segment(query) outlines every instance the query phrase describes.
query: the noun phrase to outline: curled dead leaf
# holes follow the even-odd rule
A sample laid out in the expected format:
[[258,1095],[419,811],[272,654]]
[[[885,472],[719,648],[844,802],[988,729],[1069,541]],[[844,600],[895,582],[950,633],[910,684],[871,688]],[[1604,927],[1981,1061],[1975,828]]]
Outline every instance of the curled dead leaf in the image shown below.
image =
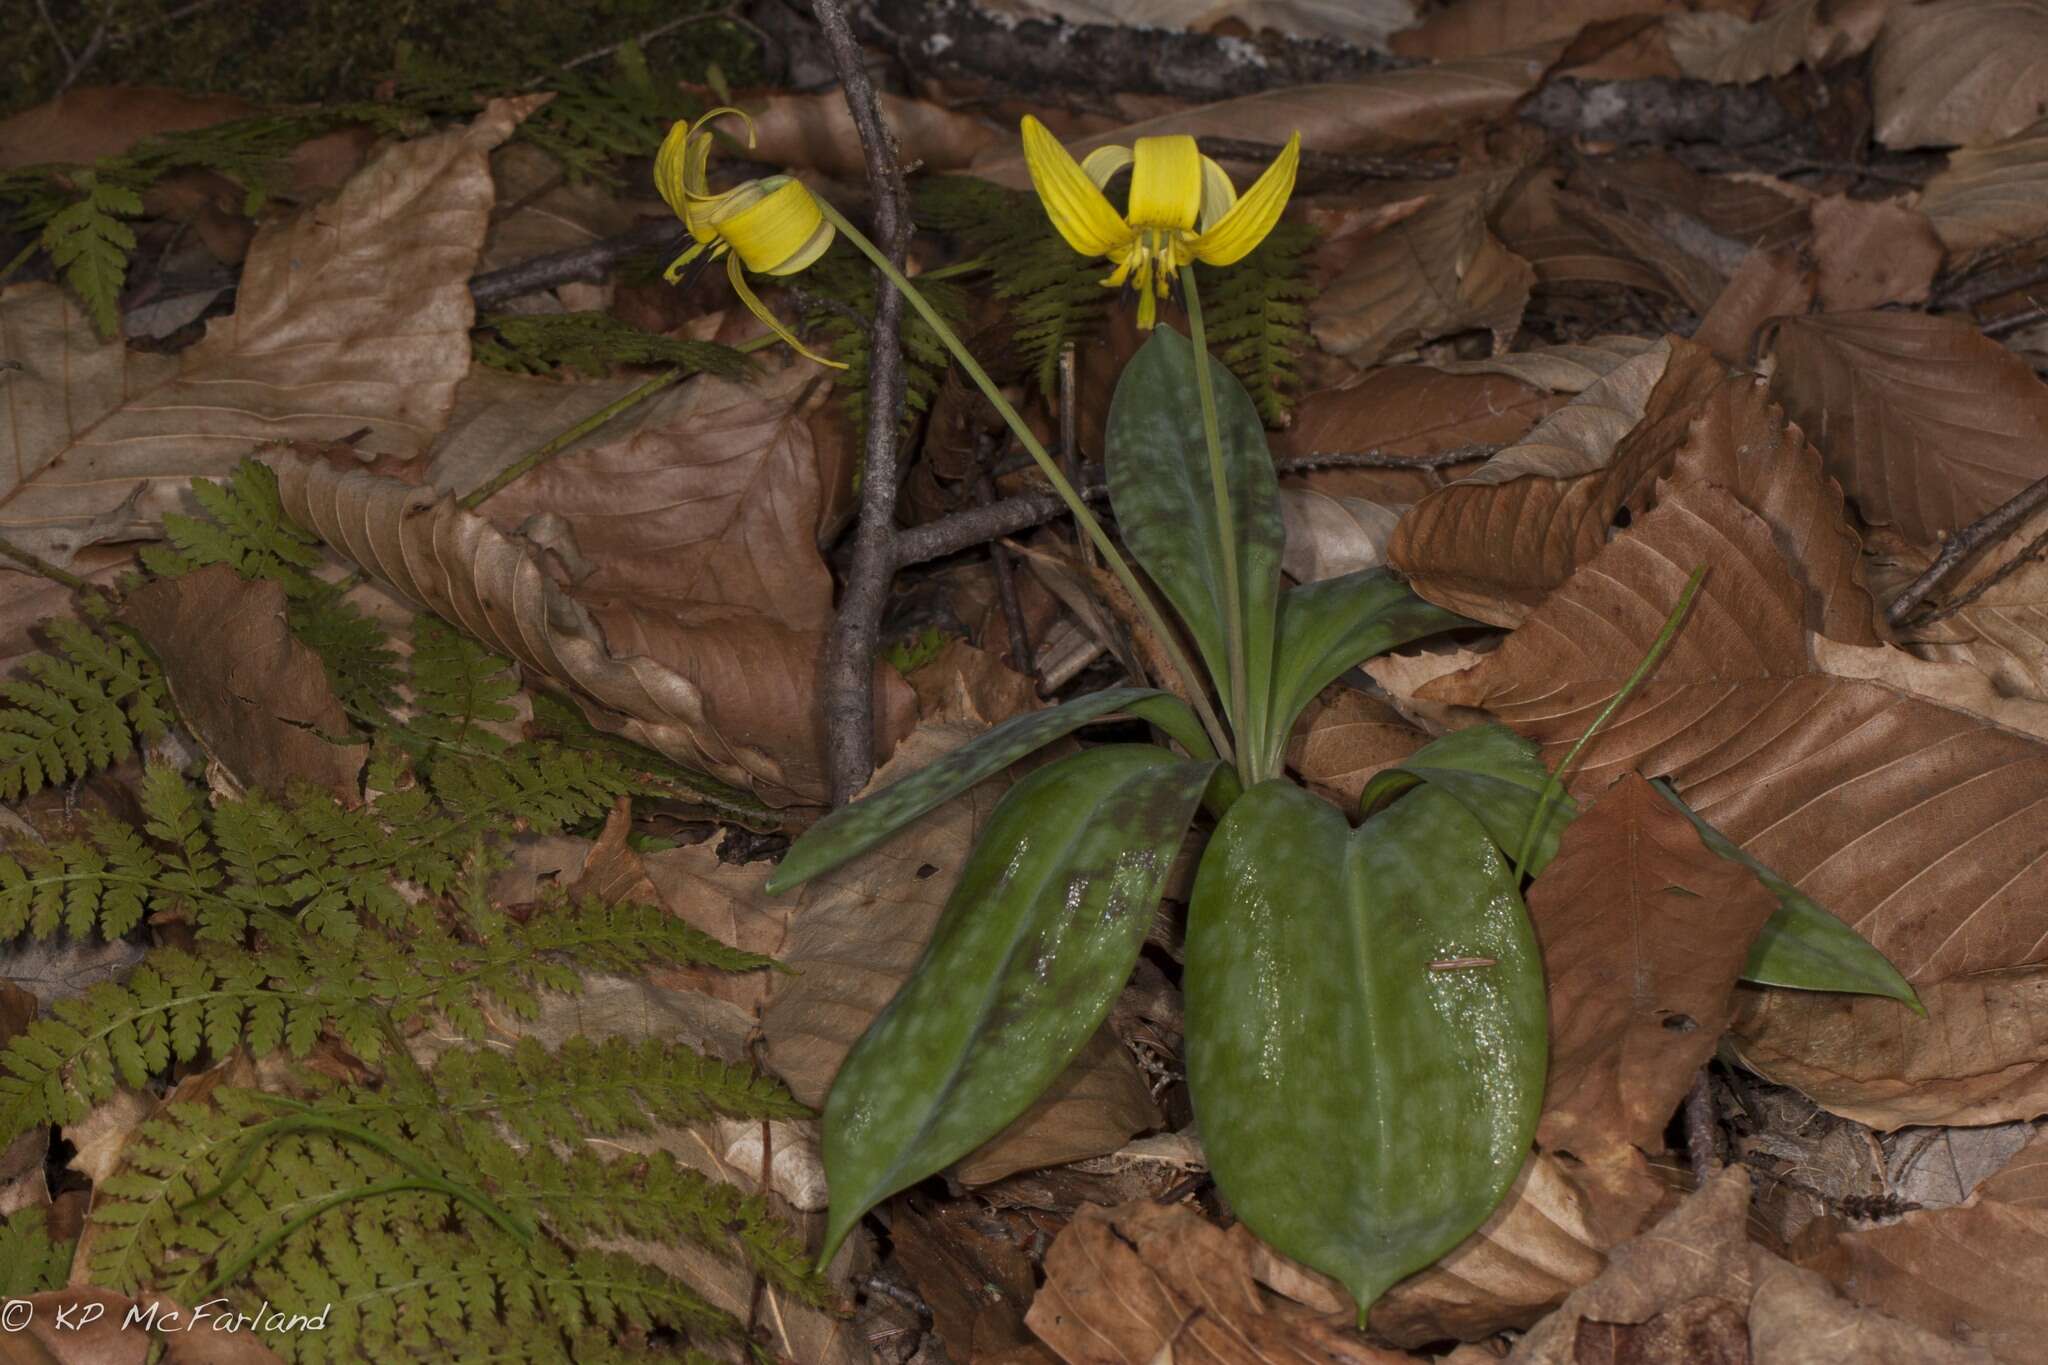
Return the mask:
[[[288,448],[271,455],[286,513],[396,591],[576,696],[594,723],[779,804],[824,800],[821,722],[814,695],[821,638],[755,614],[706,610],[687,620],[620,602],[586,603],[558,586],[542,568],[531,548],[431,490],[364,473],[340,471]],[[878,735],[887,743],[908,729],[910,691],[887,665],[877,664]]]

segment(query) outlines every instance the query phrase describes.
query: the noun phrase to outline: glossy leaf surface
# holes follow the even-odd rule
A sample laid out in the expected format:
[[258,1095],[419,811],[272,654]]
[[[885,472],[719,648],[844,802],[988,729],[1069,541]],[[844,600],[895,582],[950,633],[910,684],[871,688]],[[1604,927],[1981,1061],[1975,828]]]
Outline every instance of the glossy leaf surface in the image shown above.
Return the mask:
[[1152,722],[1201,759],[1215,756],[1196,718],[1180,700],[1155,689],[1117,688],[1090,694],[1056,707],[1015,716],[902,781],[827,815],[795,842],[765,887],[770,894],[779,894],[848,861],[885,840],[922,815],[1047,744],[1112,713],[1125,712]]
[[1205,853],[1192,900],[1186,952],[1187,1066],[1196,1119],[1218,1186],[1250,1229],[1276,1249],[1345,1283],[1364,1312],[1389,1285],[1447,1252],[1485,1219],[1521,1170],[1534,1134],[1547,1062],[1544,986],[1536,942],[1507,861],[1479,821],[1447,793],[1425,784],[1353,832],[1335,809],[1291,784],[1272,780],[1249,789],[1221,822]]
[[1912,987],[1890,961],[1855,930],[1721,834],[1686,805],[1667,781],[1653,782],[1660,794],[1690,819],[1706,847],[1718,855],[1749,867],[1778,899],[1780,907],[1766,923],[1752,947],[1741,978],[1755,984],[1801,989],[1876,995],[1897,1000],[1923,1015],[1925,1011]]
[[[1210,359],[1234,527],[1219,525],[1200,412],[1193,343],[1169,327],[1160,327],[1124,368],[1111,405],[1106,436],[1106,468],[1112,505],[1128,547],[1182,616],[1212,676],[1222,686],[1228,678],[1228,641],[1233,631],[1242,633],[1250,690],[1247,704],[1253,718],[1264,717],[1273,663],[1274,627],[1284,535],[1272,462],[1255,404],[1229,369]],[[1226,620],[1224,550],[1226,535],[1237,548],[1244,620]],[[1238,734],[1256,736],[1261,728],[1244,717],[1232,717]]]
[[906,984],[851,1050],[834,1082],[824,1115],[824,1158],[832,1196],[824,1258],[828,1260],[855,1221],[882,1199],[944,1168],[1005,1128],[1046,1088],[1094,1033],[1134,966],[1168,871],[1215,765],[1211,760],[1187,760],[1148,744],[1087,749],[1026,776],[998,805],[965,867],[926,951]]
[[1298,716],[1321,690],[1345,671],[1365,660],[1426,635],[1474,623],[1419,598],[1385,570],[1372,569],[1293,587],[1279,597],[1270,719],[1265,740],[1268,754],[1277,759]]
[[[1453,732],[1430,742],[1397,765],[1373,776],[1361,793],[1361,812],[1368,815],[1419,783],[1428,782],[1454,797],[1483,825],[1499,847],[1513,856],[1518,850],[1550,774],[1533,743],[1494,723]],[[1542,829],[1535,838],[1526,872],[1537,875],[1555,855],[1562,832],[1578,812],[1570,797],[1561,792],[1554,796]]]

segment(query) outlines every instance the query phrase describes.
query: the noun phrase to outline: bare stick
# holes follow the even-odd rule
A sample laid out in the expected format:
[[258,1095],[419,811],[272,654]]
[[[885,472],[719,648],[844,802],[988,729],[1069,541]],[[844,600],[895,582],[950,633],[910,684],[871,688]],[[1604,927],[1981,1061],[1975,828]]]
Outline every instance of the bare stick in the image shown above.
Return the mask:
[[[904,377],[899,342],[902,296],[885,276],[877,273],[877,305],[871,333],[866,445],[852,563],[828,648],[824,676],[827,767],[834,804],[845,804],[865,785],[873,769],[873,666],[881,617],[895,569],[894,518],[898,487],[897,433],[904,399]],[[811,0],[863,148],[873,205],[874,239],[899,272],[906,258],[910,232],[907,189],[892,135],[882,122],[873,86],[839,0]]]
[[470,292],[479,311],[494,307],[508,300],[576,281],[603,281],[620,260],[635,254],[679,251],[688,238],[680,221],[664,218],[588,244],[532,258],[470,278]]
[[2014,528],[2037,508],[2048,502],[2048,476],[2030,485],[2012,498],[1950,537],[1928,569],[1910,583],[1886,610],[1886,621],[1896,627],[1948,576],[1974,552]]
[[1696,1074],[1684,1103],[1685,1127],[1690,1166],[1697,1182],[1704,1186],[1719,1164],[1716,1152],[1715,1119],[1709,1071],[1704,1065]]

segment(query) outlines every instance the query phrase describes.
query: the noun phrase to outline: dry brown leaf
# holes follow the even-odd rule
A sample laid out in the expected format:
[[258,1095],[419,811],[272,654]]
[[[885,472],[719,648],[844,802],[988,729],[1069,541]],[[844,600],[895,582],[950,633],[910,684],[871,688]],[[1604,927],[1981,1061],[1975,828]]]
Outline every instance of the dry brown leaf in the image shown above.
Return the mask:
[[78,86],[48,102],[0,120],[0,170],[59,162],[89,163],[103,157],[123,154],[144,137],[196,130],[258,113],[258,107],[236,96],[211,94],[198,95],[152,86]]
[[912,672],[908,680],[918,699],[921,721],[955,721],[991,725],[1045,705],[1032,678],[1011,668],[1002,657],[975,647],[963,639],[950,640],[938,655]]
[[2048,472],[2048,389],[2024,360],[1962,321],[1927,314],[1885,311],[1788,319],[1778,330],[1772,393],[1820,449],[1832,474],[1867,522],[1896,526],[1909,540],[1923,545],[1976,519]]
[[2048,123],[2036,123],[2008,138],[1988,145],[1958,149],[1949,155],[1946,168],[1927,182],[1919,205],[1943,243],[1952,262],[2011,243],[2034,238],[2048,231]]
[[1718,1173],[1650,1231],[1610,1252],[1607,1268],[1595,1280],[1572,1293],[1558,1310],[1523,1337],[1507,1359],[1513,1365],[1574,1365],[1581,1322],[1644,1323],[1663,1312],[1704,1296],[1724,1300],[1746,1309],[1754,1286],[1747,1253],[1748,1176],[1739,1166]]
[[1729,1037],[1735,1055],[1753,1070],[1798,1089],[1831,1112],[1886,1131],[1917,1124],[1991,1124],[2048,1113],[2048,968],[2039,964],[1957,977],[1916,987],[1928,1015],[1923,1019],[1874,997],[1744,989]]
[[1404,515],[1389,548],[1391,562],[1412,579],[1416,592],[1449,609],[1496,625],[1516,625],[1597,543],[1617,504],[1602,475],[1626,436],[1652,414],[1659,424],[1679,420],[1720,376],[1720,367],[1704,350],[1682,342],[1664,344],[1618,367],[1471,474],[1421,500]]
[[1269,1365],[1310,1360],[1337,1365],[1407,1365],[1408,1355],[1368,1346],[1361,1337],[1287,1301],[1263,1299],[1240,1244],[1192,1208],[1140,1200],[1109,1208],[1086,1204],[1060,1233],[1045,1257],[1046,1280],[1025,1319],[1032,1330],[1070,1365]]
[[[378,469],[461,497],[480,487],[556,433],[563,432],[624,397],[646,380],[637,374],[590,380],[570,372],[551,376],[517,375],[477,364],[456,388],[454,408],[426,458],[410,466],[382,466]],[[562,449],[562,457],[587,448],[609,434],[608,426]]]
[[1754,937],[1778,906],[1775,896],[1747,869],[1706,849],[1690,822],[1638,775],[1630,772],[1568,827],[1555,859],[1529,889],[1529,912],[1541,945],[1551,1007],[1550,1063],[1537,1141],[1546,1148],[1589,1154],[1624,1141],[1651,1153],[1662,1149],[1664,1129],[1701,1066],[1712,1056],[1728,1020],[1733,992]]
[[2037,543],[2048,531],[2048,510],[2027,519],[1944,584],[1932,605],[1954,608],[1951,615],[1923,627],[1902,626],[1901,637],[1920,658],[1969,664],[1985,675],[2001,694],[2048,703],[2048,563],[2041,558]]
[[1564,343],[1478,359],[1434,363],[1434,368],[1452,375],[1503,374],[1554,394],[1580,394],[1625,363],[1662,344],[1649,338],[1615,334],[1596,336],[1582,342]]
[[1308,488],[1284,487],[1278,491],[1286,538],[1282,562],[1283,571],[1301,583],[1311,582],[1378,567],[1385,563],[1387,545],[1405,507],[1383,505],[1364,499],[1328,495]]
[[[835,91],[819,95],[776,91],[757,99],[745,99],[757,139],[749,158],[790,170],[806,169],[843,181],[861,181],[866,172],[861,146],[844,98]],[[895,137],[904,166],[920,163],[926,173],[964,170],[978,156],[1005,139],[987,120],[928,101],[882,92],[878,96],[883,119]],[[725,126],[735,130],[741,126],[735,121]]]
[[[778,978],[760,1021],[769,1063],[801,1101],[821,1107],[845,1054],[892,997],[920,958],[978,832],[1008,783],[996,778],[931,814],[897,838],[805,887],[792,912],[757,900],[755,925],[730,939],[750,947],[776,917],[786,927],[773,952],[797,974]],[[1115,1152],[1132,1134],[1161,1125],[1147,1087],[1130,1056],[1106,1029],[1098,1033],[1033,1107],[953,1169],[965,1183],[987,1183],[1019,1170]],[[963,743],[981,727],[954,724],[920,726],[873,780],[878,787],[906,775]]]
[[[490,158],[498,212],[494,213],[475,269],[479,274],[556,251],[583,246],[634,227],[637,215],[625,201],[592,179],[574,183],[563,177],[561,163],[537,145],[519,140],[499,147]],[[573,310],[603,307],[611,299],[611,285],[578,281],[552,290],[561,307]],[[544,294],[509,300],[499,311],[514,313],[556,310]]]
[[1668,152],[1587,161],[1575,169],[1569,186],[1622,209],[1719,274],[1731,274],[1750,249],[1790,245],[1807,235],[1809,193],[1765,177],[1704,174],[1694,170]]
[[[775,802],[822,801],[825,790],[820,709],[815,700],[821,633],[795,630],[756,614],[704,611],[687,620],[612,600],[586,603],[553,583],[530,548],[432,491],[360,472],[343,472],[289,448],[272,456],[287,514],[405,597],[577,695],[595,723]],[[913,697],[891,668],[876,664],[878,749],[908,730]]]
[[[1896,687],[1827,671],[1804,618],[1810,608],[1767,524],[1721,487],[1705,483],[1678,488],[1572,575],[1498,650],[1464,673],[1425,685],[1424,698],[1483,708],[1556,751],[1575,740],[1641,660],[1695,565],[1710,566],[1705,585],[1661,666],[1586,750],[1573,786],[1593,792],[1631,768],[1670,776],[1690,804],[1718,829],[1867,937],[1911,979],[1927,981],[2034,960],[2048,944],[2048,831],[2031,813],[2048,797],[2048,743]],[[1835,646],[1838,656],[1909,657],[1888,648]]]
[[1886,14],[1898,0],[1792,0],[1755,19],[1724,10],[1671,14],[1664,19],[1664,34],[1685,77],[1739,85],[1787,74],[1801,65],[1819,69],[1861,54],[1875,41]]
[[1430,204],[1378,232],[1338,277],[1328,283],[1308,306],[1311,333],[1324,349],[1362,366],[1415,344],[1471,328],[1490,331],[1499,350],[1518,327],[1535,276],[1528,264],[1501,244],[1487,228],[1486,217],[1509,181],[1502,173],[1484,172],[1432,184]]
[[1876,138],[1888,148],[1940,145],[1980,145],[2013,135],[2040,119],[2048,99],[2048,5],[2039,0],[1940,0],[1932,4],[1902,5],[1890,12],[1876,46],[1870,77]]
[[[1397,366],[1373,369],[1346,386],[1309,392],[1297,405],[1293,422],[1274,438],[1275,454],[1282,458],[1323,453],[1372,450],[1388,456],[1431,455],[1466,444],[1496,444],[1515,440],[1558,403],[1510,371],[1517,355],[1505,355],[1491,362],[1471,362],[1466,373],[1449,373],[1454,367]],[[1498,367],[1500,374],[1471,372],[1489,366]]]
[[1668,1361],[1683,1361],[1693,1365],[1751,1365],[1743,1306],[1712,1294],[1685,1300],[1640,1323],[1614,1323],[1586,1317],[1579,1321],[1574,1344],[1573,1365],[1655,1365]]
[[1368,780],[1376,773],[1405,759],[1429,740],[1429,736],[1406,723],[1393,708],[1363,692],[1344,687],[1325,700],[1314,703],[1298,722],[1287,751],[1287,763],[1303,780],[1339,794],[1347,806],[1356,805]]
[[1529,1326],[1602,1271],[1605,1259],[1594,1195],[1582,1185],[1574,1168],[1552,1154],[1538,1152],[1528,1161],[1501,1204],[1481,1228],[1433,1266],[1395,1285],[1374,1307],[1370,1321],[1374,1332],[1400,1345],[1418,1346],[1446,1339],[1474,1339],[1499,1330]]
[[1833,1365],[1852,1360],[1858,1365],[1992,1365],[1994,1357],[1979,1348],[1955,1342],[1899,1319],[1841,1300],[1822,1277],[1752,1245],[1750,1252],[1755,1289],[1750,1304],[1748,1325],[1753,1365]]
[[1749,253],[1703,318],[1692,338],[1729,365],[1747,369],[1753,364],[1756,335],[1766,322],[1778,317],[1803,315],[1811,308],[1817,289],[1817,272],[1794,252],[1782,249],[1758,249]]
[[821,511],[818,452],[810,421],[832,392],[816,366],[800,361],[739,381],[701,375],[659,396],[637,413],[630,429],[609,440],[556,456],[495,495],[486,505],[493,522],[509,528],[536,514],[562,517],[595,570],[575,585],[581,594],[625,598],[648,610],[743,607],[798,630],[825,629],[832,620],[832,579],[818,548]]
[[1432,13],[1422,25],[1395,35],[1389,44],[1398,55],[1435,61],[1443,61],[1520,48],[1573,36],[1588,24],[1632,15],[1660,13],[1677,7],[1674,0],[1571,0],[1567,3],[1528,4],[1525,0],[1455,0]]
[[1500,211],[1495,225],[1506,246],[1531,264],[1541,291],[1575,293],[1617,286],[1668,294],[1671,289],[1662,275],[1590,227],[1575,210],[1590,201],[1563,189],[1561,174],[1553,168],[1531,174]]
[[1023,1317],[1035,1290],[1034,1267],[1022,1247],[1006,1236],[993,1236],[975,1225],[970,1205],[942,1204],[926,1210],[911,1198],[898,1198],[888,1208],[892,1258],[932,1311],[932,1328],[952,1360],[978,1363],[1002,1352],[1035,1346]]
[[191,478],[224,476],[257,442],[288,438],[335,440],[367,426],[364,451],[404,460],[423,454],[452,407],[455,385],[469,369],[468,331],[475,311],[467,288],[494,201],[487,157],[537,101],[496,101],[470,126],[392,146],[363,168],[335,198],[259,235],[244,267],[235,315],[209,323],[206,338],[175,356],[130,351],[121,344],[102,345],[64,291],[50,284],[17,285],[0,294],[0,362],[20,366],[8,379],[9,420],[0,434],[0,535],[61,565],[84,543],[154,535],[162,513],[188,497]]
[[348,717],[331,689],[319,656],[293,638],[287,624],[284,591],[277,583],[245,581],[228,565],[211,565],[178,578],[153,580],[131,593],[119,619],[140,633],[162,663],[178,716],[242,788],[280,797],[299,782],[312,785],[350,806],[361,800],[358,776],[370,750],[365,742],[343,742],[352,733]]
[[[1554,52],[1546,47],[1379,73],[1358,81],[1283,88],[1167,114],[1076,140],[1067,145],[1077,159],[1100,145],[1129,145],[1139,136],[1180,134],[1241,138],[1247,129],[1278,130],[1278,138],[1298,130],[1304,146],[1335,153],[1388,154],[1456,138],[1461,132],[1502,115],[1540,80]],[[974,174],[1014,188],[1028,188],[1030,183],[1020,148],[1011,142],[999,153],[975,165]]]
[[2048,1331],[2048,1303],[2039,1292],[2039,1268],[2048,1257],[2048,1140],[2038,1136],[2000,1171],[1982,1184],[1968,1203],[1950,1208],[1910,1212],[1893,1224],[1841,1232],[1832,1247],[1809,1262],[1854,1300],[1938,1334],[1981,1348],[2008,1365],[2028,1365],[2039,1360],[2043,1334]]
[[1824,312],[1847,312],[1874,309],[1887,304],[1924,302],[1943,259],[1943,246],[1924,213],[1896,200],[1874,201],[1854,200],[1845,195],[1832,195],[1816,200],[1811,207],[1814,230],[1812,250],[1818,264],[1818,295]]

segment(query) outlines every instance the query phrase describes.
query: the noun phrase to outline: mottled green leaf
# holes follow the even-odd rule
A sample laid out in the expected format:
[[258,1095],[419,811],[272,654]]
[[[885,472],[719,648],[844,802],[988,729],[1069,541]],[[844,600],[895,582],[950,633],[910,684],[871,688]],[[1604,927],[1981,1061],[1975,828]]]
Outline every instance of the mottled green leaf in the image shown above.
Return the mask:
[[1215,757],[1198,721],[1183,703],[1166,693],[1151,689],[1119,688],[1090,694],[1056,707],[1012,717],[942,759],[878,793],[845,806],[822,819],[794,843],[767,884],[769,894],[780,894],[840,865],[889,838],[912,821],[1047,744],[1112,713],[1125,711],[1155,724],[1199,758]]
[[1264,740],[1275,772],[1296,719],[1319,692],[1348,668],[1419,637],[1475,623],[1418,598],[1386,570],[1370,569],[1295,587],[1280,595],[1269,729]]
[[1183,759],[1152,745],[1117,745],[1071,755],[1025,777],[999,804],[957,883],[930,943],[906,984],[855,1045],[835,1079],[824,1113],[824,1157],[832,1195],[824,1256],[828,1260],[848,1231],[874,1204],[966,1155],[1008,1125],[1055,1079],[1098,1027],[1137,959],[1169,869],[1215,763]]
[[1446,1253],[1484,1220],[1503,1197],[1530,1152],[1547,1064],[1544,986],[1537,945],[1507,860],[1480,822],[1449,794],[1427,784],[1353,831],[1335,809],[1291,784],[1272,780],[1249,789],[1224,818],[1205,853],[1191,903],[1185,967],[1188,1076],[1195,1116],[1217,1185],[1244,1223],[1270,1246],[1345,1283],[1363,1314],[1388,1286]]
[[[1418,783],[1427,782],[1450,794],[1481,822],[1497,845],[1511,855],[1517,853],[1550,775],[1539,756],[1536,745],[1498,724],[1484,724],[1442,736],[1369,780],[1361,793],[1361,811],[1368,815]],[[1525,873],[1534,877],[1555,857],[1561,833],[1578,812],[1568,795],[1555,794],[1541,830],[1534,839]]]
[[1924,1016],[1925,1010],[1913,989],[1890,961],[1856,931],[1728,839],[1687,806],[1666,780],[1652,782],[1661,795],[1689,818],[1710,851],[1749,867],[1779,900],[1779,907],[1755,939],[1741,978],[1755,984],[1801,989],[1877,995],[1897,1000]]
[[[1183,618],[1214,680],[1228,684],[1228,641],[1234,632],[1243,638],[1249,685],[1248,717],[1232,717],[1238,734],[1256,736],[1263,732],[1273,663],[1274,630],[1284,535],[1272,462],[1256,407],[1237,379],[1213,357],[1209,359],[1234,527],[1220,526],[1199,405],[1193,343],[1169,327],[1160,327],[1125,367],[1112,400],[1106,436],[1106,468],[1112,505],[1127,545]],[[1224,560],[1226,534],[1236,549],[1244,615],[1238,623],[1226,620]]]

